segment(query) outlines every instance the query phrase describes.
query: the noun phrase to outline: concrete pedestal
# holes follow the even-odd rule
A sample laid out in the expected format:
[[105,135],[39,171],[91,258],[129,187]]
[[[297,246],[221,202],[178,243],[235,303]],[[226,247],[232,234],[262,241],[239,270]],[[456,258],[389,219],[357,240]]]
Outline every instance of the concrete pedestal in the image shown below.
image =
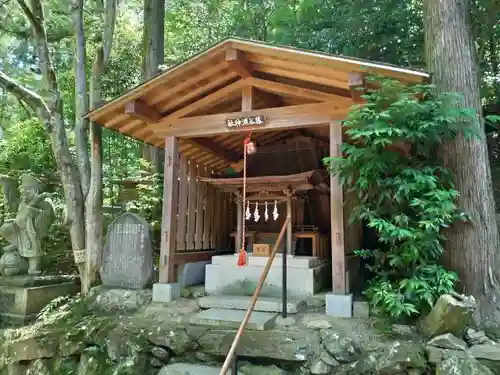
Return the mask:
[[[252,295],[259,281],[267,261],[269,257],[259,257],[248,254],[247,267],[237,267],[237,254],[217,256],[212,257],[212,264],[206,265],[205,289],[208,294],[243,295]],[[330,268],[329,264],[316,257],[298,256],[288,255],[287,264],[287,287],[288,295],[298,297],[311,296],[328,285]],[[276,256],[273,262],[262,291],[261,295],[269,297],[280,297],[282,292],[282,254]]]
[[34,320],[43,308],[55,298],[63,296],[70,296],[76,294],[79,290],[77,278],[72,276],[26,276],[22,276],[0,277],[0,322],[4,325],[22,325]]
[[181,287],[179,283],[166,284],[162,284],[156,283],[158,284],[153,284],[153,292],[152,301],[156,303],[167,303],[180,298]]
[[326,315],[331,316],[338,317],[349,318],[353,317],[353,294],[337,294],[329,293],[325,295],[326,299]]

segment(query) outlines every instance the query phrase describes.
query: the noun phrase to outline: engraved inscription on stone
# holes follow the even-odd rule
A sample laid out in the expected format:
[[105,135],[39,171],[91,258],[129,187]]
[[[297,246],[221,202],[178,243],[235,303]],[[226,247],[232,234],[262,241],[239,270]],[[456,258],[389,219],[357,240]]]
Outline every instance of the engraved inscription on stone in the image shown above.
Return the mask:
[[100,274],[104,286],[116,288],[141,289],[145,287],[151,279],[153,270],[153,256],[151,242],[150,226],[143,218],[133,213],[124,213],[114,220],[110,225],[108,229]]
[[3,311],[9,311],[15,304],[15,294],[13,293],[4,292],[0,292],[0,305]]

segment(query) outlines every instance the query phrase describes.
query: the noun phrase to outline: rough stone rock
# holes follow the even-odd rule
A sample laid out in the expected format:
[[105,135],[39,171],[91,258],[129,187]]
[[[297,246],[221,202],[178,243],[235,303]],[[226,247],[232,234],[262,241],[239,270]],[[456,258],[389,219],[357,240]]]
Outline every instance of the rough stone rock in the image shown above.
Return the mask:
[[247,362],[238,366],[238,371],[245,375],[286,375],[286,372],[280,368],[274,365],[270,366],[261,366],[255,365]]
[[127,358],[113,365],[109,373],[112,375],[119,375],[138,374],[145,375],[149,373],[148,368],[148,359],[144,356],[137,356],[135,357]]
[[76,374],[77,375],[86,375],[103,374],[107,372],[109,368],[109,365],[105,355],[101,352],[99,348],[95,347],[87,348],[80,358],[80,360]]
[[500,361],[500,345],[490,344],[481,344],[479,345],[475,345],[469,348],[470,355],[477,359],[483,359],[493,361]]
[[165,366],[165,363],[164,363],[160,360],[156,358],[152,357],[150,358],[149,359],[149,363],[151,367],[156,368],[161,368]]
[[483,344],[489,341],[489,339],[486,335],[484,331],[477,331],[471,328],[470,328],[466,330],[465,338],[467,342],[470,346],[476,345]]
[[28,366],[26,373],[26,375],[51,375],[51,372],[47,363],[46,360],[38,359],[34,361]]
[[328,352],[325,351],[321,353],[320,358],[322,361],[332,367],[336,367],[340,365],[340,364],[335,358],[331,356]]
[[58,374],[62,375],[71,374],[76,374],[76,372],[78,367],[78,363],[76,359],[72,357],[58,357],[54,360],[53,365],[53,375]]
[[322,342],[324,347],[329,354],[334,357],[337,361],[342,362],[350,362],[355,360],[361,353],[361,351],[357,343],[349,337],[343,337],[333,330],[329,329],[322,332]]
[[141,290],[115,289],[108,289],[102,286],[98,286],[91,289],[87,298],[91,309],[108,313],[131,312],[135,311],[151,303],[152,299],[152,291],[147,289]]
[[285,327],[295,325],[297,322],[295,318],[294,317],[290,317],[284,318],[282,316],[278,316],[275,321],[275,325]]
[[30,361],[43,358],[51,358],[57,353],[57,342],[47,338],[31,338],[19,339],[7,342],[5,346],[6,354],[13,362]]
[[458,350],[444,349],[433,346],[426,346],[426,350],[428,362],[433,365],[436,365],[447,359],[451,357],[464,358],[468,356],[467,352],[462,350]]
[[168,363],[171,357],[171,353],[167,348],[159,346],[155,346],[151,348],[151,352],[152,356],[160,360],[165,363]]
[[[318,333],[297,327],[289,327],[285,330],[251,331],[246,331],[241,338],[238,348],[238,355],[245,357],[250,357],[265,358],[295,362],[306,362],[312,353],[316,353],[319,349],[320,338]],[[198,340],[199,350],[207,354],[225,357],[227,353],[236,333],[236,330],[208,330]]]
[[318,360],[314,362],[310,368],[310,373],[313,375],[326,375],[330,374],[332,367],[319,358]]
[[61,356],[65,357],[69,357],[75,355],[79,355],[85,350],[86,346],[84,342],[76,340],[73,340],[63,336],[64,337],[59,337],[59,345],[58,352]]
[[450,333],[447,333],[442,335],[436,336],[427,342],[428,345],[433,346],[440,348],[446,349],[461,350],[467,350],[467,344],[462,340]]
[[169,349],[177,356],[183,355],[187,351],[194,348],[194,342],[187,333],[186,330],[180,327],[168,329],[163,329],[159,327],[154,331],[148,333],[148,341],[157,346],[161,346]]
[[125,358],[134,357],[145,350],[148,345],[147,335],[143,332],[138,331],[131,326],[127,326],[124,324],[120,324],[108,333],[107,337],[105,340],[105,345],[109,358],[115,361],[119,361]]
[[[5,371],[5,375],[25,375],[27,370],[27,365],[22,364],[18,363],[9,363],[6,368],[1,371]],[[1,373],[4,374],[4,372]]]
[[450,295],[441,295],[428,315],[424,317],[419,321],[418,328],[424,337],[429,338],[446,333],[451,333],[458,337],[463,337],[466,329],[474,325],[474,320],[473,316],[476,304],[469,300],[460,300]]
[[[179,363],[174,363],[176,364],[171,364],[164,367],[159,371],[158,375],[219,375],[220,368],[202,365],[195,364]],[[239,372],[238,370],[238,375],[246,375]]]
[[413,342],[404,342],[396,341],[370,353],[365,353],[359,358],[354,367],[356,371],[361,374],[370,374],[374,373],[378,375],[389,375],[401,373],[402,374],[409,370],[419,370],[424,371],[427,366],[423,348],[420,344]]
[[222,361],[223,361],[223,358],[221,357],[211,355],[201,352],[197,351],[196,353],[195,351],[195,357],[196,361],[194,362],[201,362],[205,364],[212,365],[216,365]]
[[439,364],[436,369],[436,375],[493,375],[493,373],[486,367],[473,358],[468,356],[461,358],[452,356],[447,359]]
[[310,329],[316,329],[318,330],[331,328],[332,325],[326,320],[311,320],[306,323],[306,327]]
[[414,335],[414,330],[411,326],[407,325],[397,324],[392,324],[391,328],[393,332],[401,336],[410,337]]

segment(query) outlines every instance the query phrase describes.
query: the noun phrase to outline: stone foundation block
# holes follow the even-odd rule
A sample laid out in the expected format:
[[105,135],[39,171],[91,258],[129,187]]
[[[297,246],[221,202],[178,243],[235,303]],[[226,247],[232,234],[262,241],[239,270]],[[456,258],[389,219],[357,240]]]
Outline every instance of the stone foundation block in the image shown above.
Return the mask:
[[153,284],[153,294],[152,301],[158,303],[167,303],[180,298],[181,288],[179,283],[166,284],[162,284],[156,283],[158,284]]
[[78,285],[75,278],[71,277],[45,276],[14,276],[9,278],[5,277],[0,278],[0,320],[2,324],[6,324],[23,325],[35,319],[42,309],[54,299],[63,296],[70,296],[78,293]]
[[326,299],[326,315],[330,316],[339,317],[349,317],[349,318],[353,316],[353,295],[351,294],[342,295],[338,294],[329,293],[325,295]]

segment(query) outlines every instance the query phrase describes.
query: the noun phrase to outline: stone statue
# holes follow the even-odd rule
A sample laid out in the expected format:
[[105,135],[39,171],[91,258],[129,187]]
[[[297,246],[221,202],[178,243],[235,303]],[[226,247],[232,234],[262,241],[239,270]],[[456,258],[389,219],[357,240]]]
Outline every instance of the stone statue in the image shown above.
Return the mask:
[[43,255],[41,245],[41,241],[47,234],[55,218],[54,208],[47,193],[43,193],[41,183],[34,177],[28,174],[24,174],[20,180],[20,192],[21,198],[16,217],[13,221],[7,222],[0,227],[0,236],[9,242],[9,245],[4,248],[4,254],[0,259],[0,273],[11,276],[17,274],[26,272],[31,275],[39,275],[41,272],[41,258]]

